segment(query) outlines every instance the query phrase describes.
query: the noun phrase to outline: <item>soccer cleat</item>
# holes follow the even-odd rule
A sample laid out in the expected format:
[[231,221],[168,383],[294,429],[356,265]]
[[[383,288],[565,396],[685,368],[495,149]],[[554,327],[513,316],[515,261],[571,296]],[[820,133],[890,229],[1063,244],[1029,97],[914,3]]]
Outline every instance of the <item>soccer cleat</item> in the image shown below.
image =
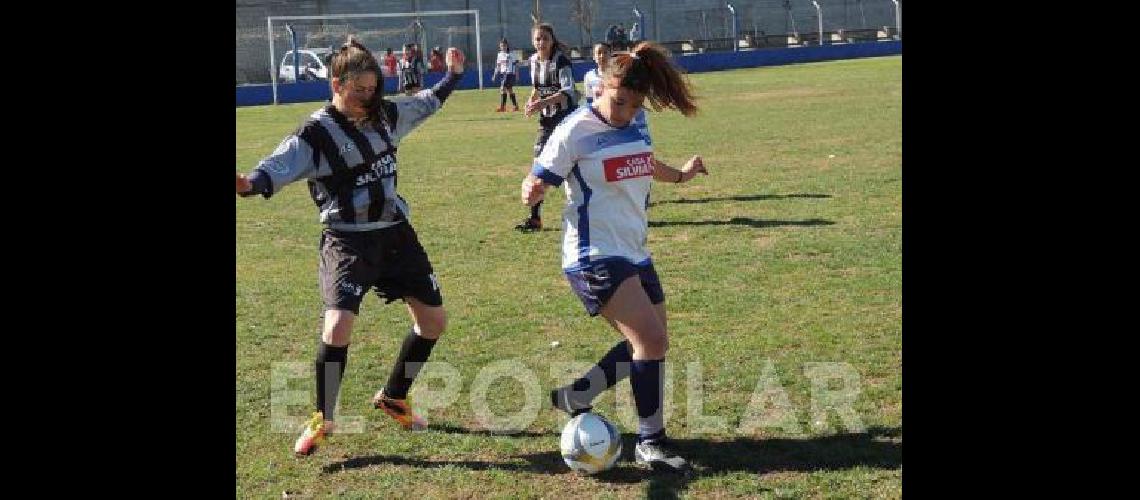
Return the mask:
[[556,409],[568,414],[571,419],[582,413],[591,412],[592,406],[572,400],[571,396],[571,392],[564,387],[560,387],[551,391],[550,395],[552,406]]
[[647,465],[655,471],[668,472],[686,472],[691,469],[689,463],[677,454],[671,442],[665,436],[652,440],[648,440],[637,443],[635,447],[635,459],[637,464]]
[[542,228],[542,223],[540,218],[531,217],[526,219],[521,223],[515,226],[515,229],[524,232],[540,231]]
[[400,426],[407,430],[417,431],[427,429],[427,423],[426,419],[415,413],[406,399],[397,399],[386,396],[381,388],[374,396],[372,400],[374,408],[382,410],[398,422]]
[[501,106],[495,109],[496,112],[506,112],[505,107]]
[[315,412],[312,416],[306,423],[302,434],[295,443],[294,448],[294,455],[299,458],[311,455],[324,441],[326,436],[331,430],[331,422],[324,421],[322,412]]
[[520,111],[520,108],[516,105],[513,106],[513,111],[516,112]]

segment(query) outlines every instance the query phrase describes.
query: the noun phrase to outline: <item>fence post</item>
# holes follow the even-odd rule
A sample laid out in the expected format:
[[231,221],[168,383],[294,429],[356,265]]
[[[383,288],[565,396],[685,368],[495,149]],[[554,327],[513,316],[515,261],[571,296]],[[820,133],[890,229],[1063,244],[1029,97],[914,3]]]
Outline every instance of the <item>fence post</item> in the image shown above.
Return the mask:
[[817,12],[819,36],[818,44],[821,46],[824,44],[824,39],[822,17],[822,13],[820,5],[816,0],[811,0],[811,2],[814,6]]
[[294,82],[300,82],[299,57],[299,53],[297,45],[297,36],[291,24],[286,24],[285,27],[290,36],[293,61]]
[[737,15],[736,10],[732,4],[726,2],[726,6],[729,10],[732,16],[732,22],[731,26],[732,36],[732,48],[734,52],[739,51],[738,32]]
[[644,17],[640,10],[635,6],[633,9],[633,13],[638,20],[637,22],[639,27],[639,36],[641,40],[650,39],[647,35],[647,27],[644,21]]
[[898,34],[899,39],[901,39],[901,16],[900,5],[898,0],[890,0],[895,4],[896,22],[896,30]]

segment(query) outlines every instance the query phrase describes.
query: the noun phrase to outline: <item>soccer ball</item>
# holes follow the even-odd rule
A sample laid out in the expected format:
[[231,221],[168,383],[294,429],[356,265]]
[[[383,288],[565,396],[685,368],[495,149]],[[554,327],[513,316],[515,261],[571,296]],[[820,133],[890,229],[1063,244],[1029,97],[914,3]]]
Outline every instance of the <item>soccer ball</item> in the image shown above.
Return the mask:
[[567,465],[573,470],[580,473],[591,474],[610,469],[621,455],[622,444],[620,436],[616,427],[600,415],[587,412],[576,416],[567,423],[562,431],[560,444],[562,457]]

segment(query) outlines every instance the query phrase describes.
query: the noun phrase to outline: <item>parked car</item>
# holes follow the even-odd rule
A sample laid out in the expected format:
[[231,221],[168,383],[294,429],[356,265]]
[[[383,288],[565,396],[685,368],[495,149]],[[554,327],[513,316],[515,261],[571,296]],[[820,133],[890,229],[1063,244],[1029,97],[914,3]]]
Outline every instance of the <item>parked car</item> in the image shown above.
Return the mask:
[[[328,66],[332,51],[328,48],[309,48],[298,50],[300,74],[301,81],[328,78]],[[279,67],[278,80],[286,83],[294,82],[296,77],[294,70],[293,50],[285,52]]]

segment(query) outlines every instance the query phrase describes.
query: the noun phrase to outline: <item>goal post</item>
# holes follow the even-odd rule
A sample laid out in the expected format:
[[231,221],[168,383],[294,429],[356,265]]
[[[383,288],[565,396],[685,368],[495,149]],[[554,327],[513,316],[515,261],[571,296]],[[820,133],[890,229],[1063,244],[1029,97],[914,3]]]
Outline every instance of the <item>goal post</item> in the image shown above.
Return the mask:
[[[417,42],[426,61],[433,40],[443,46],[443,39],[448,45],[460,47],[468,57],[474,51],[479,89],[484,89],[480,17],[478,9],[395,13],[305,15],[301,16],[270,16],[266,18],[269,44],[269,67],[273,98],[273,104],[279,104],[278,91],[280,58],[286,51],[319,46],[335,49],[346,40],[349,34],[356,35],[367,48],[378,58],[383,56],[386,47],[402,47],[404,43]],[[291,43],[289,35],[274,32],[284,28],[286,21],[293,29],[301,31],[295,35],[302,39]],[[280,56],[275,48],[278,43],[282,43]],[[436,23],[429,29],[425,24]],[[468,24],[472,18],[474,25]]]

